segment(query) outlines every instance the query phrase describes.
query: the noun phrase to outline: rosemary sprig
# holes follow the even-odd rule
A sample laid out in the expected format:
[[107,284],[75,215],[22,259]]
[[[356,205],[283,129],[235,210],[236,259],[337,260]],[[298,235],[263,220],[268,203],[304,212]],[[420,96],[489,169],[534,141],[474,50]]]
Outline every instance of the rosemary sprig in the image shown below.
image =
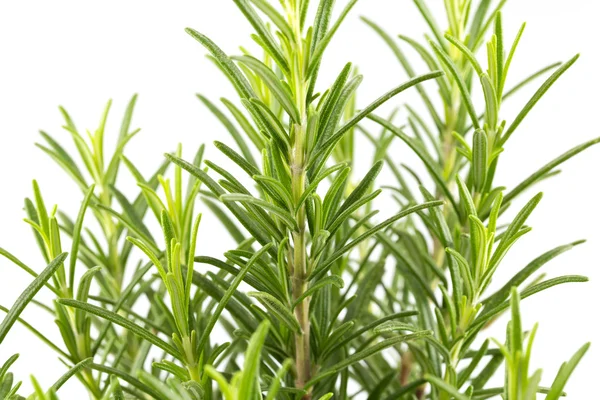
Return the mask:
[[[584,242],[578,241],[549,250],[526,265],[496,291],[490,289],[507,253],[532,230],[526,223],[543,197],[540,192],[507,219],[512,202],[537,183],[558,173],[557,167],[600,141],[595,138],[555,158],[511,190],[496,184],[497,171],[509,164],[502,153],[529,113],[578,59],[540,69],[510,89],[506,84],[525,25],[508,40],[503,28],[502,0],[445,0],[445,30],[426,0],[413,1],[430,30],[424,42],[401,35],[396,40],[370,19],[362,18],[390,47],[409,78],[360,110],[355,109],[362,77],[353,65],[347,63],[333,82],[324,85],[318,78],[327,48],[358,0],[347,0],[337,9],[333,0],[321,0],[312,8],[307,0],[232,0],[252,27],[259,52],[228,56],[212,39],[190,27],[186,30],[233,85],[239,98],[218,103],[198,93],[199,100],[221,123],[232,139],[215,142],[214,147],[236,166],[230,169],[204,158],[204,144],[188,162],[180,144],[150,176],[141,172],[126,154],[128,143],[139,131],[131,128],[136,95],[126,108],[114,148],[106,149],[105,134],[111,102],[104,109],[98,127],[84,136],[64,108],[65,127],[77,151],[71,155],[58,140],[43,131],[41,148],[71,177],[83,194],[80,208],[71,216],[48,204],[37,181],[33,182],[33,198],[25,200],[26,222],[32,229],[45,269],[32,268],[2,248],[0,254],[34,279],[11,308],[0,306],[6,316],[0,324],[0,344],[18,321],[57,354],[68,369],[47,391],[32,377],[33,399],[58,399],[57,391],[72,377],[79,380],[92,399],[270,400],[279,399],[485,399],[500,396],[507,400],[558,399],[589,344],[584,345],[560,370],[548,387],[541,386],[541,370],[530,373],[531,353],[537,327],[525,333],[520,316],[520,301],[557,285],[588,281],[584,276],[570,275],[547,279],[537,272],[556,257]],[[201,254],[215,239],[201,230],[199,207],[217,217],[231,235],[232,247],[220,259]],[[512,121],[503,120],[502,106],[518,89],[553,71]],[[399,126],[395,110],[387,119],[378,115],[380,105],[394,102],[408,90],[416,90],[424,106],[407,104],[405,124]],[[37,305],[52,315],[61,341],[50,340],[50,330],[20,316],[27,305]],[[10,369],[19,356],[15,354],[0,369],[0,398],[23,399]],[[373,145],[373,165],[364,171],[353,168],[365,149],[357,149],[353,136],[360,131]],[[505,342],[489,338],[485,330],[507,311],[511,313]],[[423,165],[402,165],[389,147],[398,140],[410,148]],[[375,201],[388,188],[399,207],[379,214]],[[407,48],[424,61],[429,71],[414,70]],[[44,288],[56,297],[50,306],[34,298]],[[489,386],[490,379],[504,367],[504,387]],[[382,183],[379,174],[388,167],[395,181]],[[122,173],[133,176],[135,187],[123,187]],[[372,134],[373,123],[382,130]]]

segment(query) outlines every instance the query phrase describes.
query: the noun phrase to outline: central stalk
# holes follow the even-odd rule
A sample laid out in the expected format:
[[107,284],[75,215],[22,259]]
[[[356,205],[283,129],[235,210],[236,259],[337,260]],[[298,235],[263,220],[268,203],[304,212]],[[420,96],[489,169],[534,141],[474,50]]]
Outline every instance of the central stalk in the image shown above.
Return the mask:
[[[291,123],[290,130],[293,142],[290,165],[293,204],[298,204],[306,188],[306,170],[305,166],[307,123],[307,88],[304,71],[305,65],[302,29],[300,18],[301,13],[299,2],[290,0],[287,6],[287,16],[295,37],[294,50],[290,55],[290,63],[292,70],[292,85],[295,103],[301,119],[298,123]],[[294,302],[308,290],[308,280],[306,242],[306,211],[304,205],[298,209],[296,216],[297,230],[292,233],[293,248],[291,252],[293,258],[292,263],[292,297]],[[296,387],[301,388],[311,379],[310,334],[310,318],[309,314],[310,298],[306,297],[298,304],[294,311],[301,328],[300,332],[295,334],[295,347]],[[311,399],[310,392],[303,399]]]
[[[296,354],[296,367],[297,373],[296,386],[302,388],[310,378],[311,372],[310,349],[310,326],[309,313],[310,299],[305,297],[295,309],[295,315],[301,327],[301,332],[296,334],[295,340]],[[298,230],[292,233],[293,243],[293,262],[292,293],[294,301],[300,298],[308,288],[306,254],[306,210],[302,206],[298,211],[296,218],[297,220]],[[305,189],[306,172],[304,168],[303,149],[304,125],[294,127],[296,131],[294,148],[291,168],[292,178],[292,192],[295,203],[299,200]]]

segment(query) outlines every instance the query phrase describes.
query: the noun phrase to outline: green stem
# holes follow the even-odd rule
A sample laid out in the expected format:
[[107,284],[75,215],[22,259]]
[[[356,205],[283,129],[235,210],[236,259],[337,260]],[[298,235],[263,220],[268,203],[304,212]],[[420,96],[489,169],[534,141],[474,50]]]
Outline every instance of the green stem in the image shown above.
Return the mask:
[[200,371],[199,371],[197,358],[196,356],[194,347],[190,336],[182,336],[181,340],[183,347],[186,367],[190,375],[190,380],[196,382],[201,383]]
[[[99,382],[96,381],[91,371],[86,369],[84,370],[80,379],[88,389],[89,393],[91,399],[98,399],[102,397],[102,390],[100,389]],[[76,335],[76,342],[77,348],[79,355],[71,355],[79,358],[75,360],[77,362],[89,357],[89,350],[87,349],[85,337],[82,334],[78,333],[74,327],[71,327]],[[72,324],[74,324],[74,320],[71,320]]]
[[[301,327],[301,332],[296,334],[295,338],[296,352],[296,369],[297,373],[296,386],[302,388],[310,380],[311,374],[310,345],[310,325],[309,312],[310,300],[307,296],[295,309],[296,317]],[[298,230],[292,234],[293,240],[293,266],[292,289],[293,302],[301,297],[308,287],[306,253],[306,211],[303,206],[298,212],[296,217],[298,226]],[[298,201],[305,189],[306,173],[304,168],[303,151],[294,151],[294,155],[291,167],[292,171],[292,192],[294,200]],[[302,141],[304,134],[304,126],[297,126],[296,142]],[[294,150],[301,150],[303,143],[296,143]]]
[[[297,204],[306,188],[305,150],[306,142],[307,113],[306,104],[307,100],[306,85],[304,73],[304,59],[302,30],[300,22],[300,4],[295,2],[290,2],[287,10],[289,22],[294,32],[296,50],[292,53],[291,62],[293,69],[293,88],[296,106],[302,119],[299,124],[292,124],[293,145],[290,163],[293,202]],[[295,335],[296,387],[303,388],[311,378],[310,331],[310,318],[309,314],[310,298],[303,299],[295,309],[295,314],[301,328],[300,332]],[[304,206],[297,211],[296,218],[298,229],[292,233],[293,243],[292,300],[295,301],[301,297],[308,288],[308,279],[306,248],[306,211]],[[305,395],[303,399],[311,399],[310,393]]]
[[[108,250],[111,270],[111,275],[113,279],[114,287],[116,295],[120,294],[123,276],[121,261],[119,257],[120,251],[118,244],[117,227],[109,213],[103,212],[104,217],[103,228],[108,244]],[[110,189],[102,186],[102,191],[100,194],[100,199],[102,204],[107,207],[111,207]],[[97,185],[101,185],[100,181]]]

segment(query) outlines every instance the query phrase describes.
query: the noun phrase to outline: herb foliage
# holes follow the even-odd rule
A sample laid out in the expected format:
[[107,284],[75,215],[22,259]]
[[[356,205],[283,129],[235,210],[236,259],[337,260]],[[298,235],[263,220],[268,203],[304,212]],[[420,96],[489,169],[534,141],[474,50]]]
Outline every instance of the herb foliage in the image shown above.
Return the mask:
[[[70,155],[56,139],[42,131],[39,147],[75,181],[82,193],[81,207],[72,217],[55,207],[49,208],[37,182],[33,183],[33,198],[25,200],[26,218],[47,267],[39,273],[2,248],[0,254],[34,278],[12,307],[0,307],[7,314],[0,325],[0,344],[15,323],[21,323],[60,357],[68,371],[45,391],[34,378],[32,399],[54,399],[67,379],[78,379],[93,399],[347,399],[480,399],[533,400],[540,393],[550,400],[563,396],[566,382],[590,345],[586,343],[544,388],[540,369],[530,373],[531,351],[537,328],[525,332],[518,308],[522,300],[560,284],[586,282],[586,277],[568,275],[547,279],[537,273],[548,262],[583,242],[575,242],[552,249],[529,263],[495,291],[489,289],[508,251],[532,229],[526,223],[543,196],[526,194],[529,188],[559,172],[556,167],[600,141],[596,138],[557,157],[512,189],[496,185],[497,170],[507,164],[501,154],[530,112],[577,59],[545,67],[508,89],[506,83],[525,25],[511,36],[503,31],[501,8],[506,1],[445,0],[447,28],[443,30],[425,0],[413,0],[430,29],[424,42],[401,35],[395,39],[370,19],[363,20],[389,46],[410,79],[357,111],[356,97],[362,78],[348,63],[332,83],[317,79],[328,45],[358,0],[347,0],[338,11],[332,0],[322,0],[313,8],[307,0],[233,0],[254,30],[252,37],[260,51],[229,56],[210,38],[191,28],[186,29],[235,88],[239,99],[221,99],[220,105],[199,94],[198,99],[223,125],[232,138],[214,143],[214,147],[237,166],[229,170],[206,158],[203,144],[189,160],[179,146],[150,176],[140,172],[125,154],[126,145],[139,132],[131,126],[136,96],[125,110],[116,144],[107,151],[104,132],[111,105],[109,101],[96,130],[83,135],[65,109],[60,108],[77,152]],[[209,239],[198,239],[201,217],[198,207],[213,213],[224,224],[235,245],[219,259],[201,254]],[[63,343],[56,343],[19,316],[27,305],[39,306],[53,315]],[[518,89],[545,76],[545,81],[512,121],[503,120],[502,106]],[[378,109],[410,90],[417,91],[423,104],[406,105],[407,119],[400,126],[395,115],[381,117]],[[353,171],[356,135],[361,134],[374,145],[374,163],[368,171]],[[0,368],[0,398],[22,399],[9,367],[18,359],[16,354]],[[397,160],[389,149],[394,142],[402,142],[419,157],[425,176]],[[505,341],[489,338],[484,330],[506,311],[511,314]],[[397,203],[397,212],[380,217],[374,201],[388,187]],[[137,183],[137,197],[128,197],[117,187],[122,173],[129,173]],[[35,294],[45,288],[56,296],[51,307],[36,301]],[[417,73],[408,52],[415,53],[430,70]],[[489,380],[497,372],[505,376],[504,387],[490,387]],[[382,187],[377,178],[385,167],[395,179]],[[511,213],[513,200],[526,196],[526,205]],[[162,227],[159,239],[149,226],[152,219]],[[481,105],[472,95],[482,93]]]

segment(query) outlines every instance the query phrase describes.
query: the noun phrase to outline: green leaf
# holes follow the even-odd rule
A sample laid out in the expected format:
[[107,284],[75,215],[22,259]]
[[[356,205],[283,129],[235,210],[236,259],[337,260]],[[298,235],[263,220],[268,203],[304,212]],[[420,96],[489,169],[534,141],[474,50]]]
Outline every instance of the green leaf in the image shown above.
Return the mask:
[[254,99],[246,100],[242,99],[242,103],[244,106],[250,113],[254,121],[261,131],[261,133],[272,140],[276,146],[282,153],[283,156],[287,158],[291,148],[290,142],[290,138],[284,127],[278,117],[273,113],[271,109],[260,100]]
[[[205,256],[197,256],[194,260],[195,262],[207,264],[212,265],[226,272],[235,276],[239,273],[239,269],[234,266],[231,262],[228,263],[211,257]],[[255,276],[250,273],[245,275],[244,280],[247,284],[256,289],[260,291],[270,291],[270,287],[268,282],[264,280],[269,278],[260,273]],[[277,293],[277,291],[273,291],[273,293]],[[239,263],[243,263],[240,260]]]
[[[6,250],[0,247],[0,254],[9,260],[22,269],[34,278],[38,277],[37,273],[12,254]],[[60,291],[51,284],[45,281],[44,286],[45,286],[58,296],[60,295]]]
[[269,243],[256,252],[251,259],[247,262],[246,266],[241,269],[239,273],[230,284],[229,287],[210,316],[203,333],[198,342],[198,348],[202,350],[208,341],[210,335],[222,312],[225,308],[229,300],[234,294],[237,288],[242,281],[244,277],[256,262],[271,248],[272,244]]
[[313,48],[311,53],[310,62],[305,76],[310,77],[314,74],[318,67],[320,63],[325,50],[340,26],[343,21],[354,6],[358,0],[350,0],[340,14],[338,18],[335,22],[323,37],[317,43],[315,48]]
[[[245,228],[262,244],[269,243],[269,235],[236,204],[230,202],[225,204]],[[181,159],[166,153],[165,157],[175,164],[186,170],[205,184],[215,195],[220,196],[226,193],[225,191],[201,169]]]
[[[433,72],[416,77],[388,92],[373,102],[362,110],[355,116],[341,127],[323,143],[323,148],[326,149],[325,152],[330,154],[334,147],[344,135],[347,132],[375,110],[390,99],[400,93],[427,80],[435,79],[443,75],[443,72],[439,71],[435,71]],[[309,160],[309,169],[311,162],[315,160]]]
[[334,394],[335,393],[329,393],[325,395],[324,395],[319,398],[319,400],[328,400],[332,398],[333,398]]
[[[99,266],[88,270],[84,273],[80,279],[77,292],[76,299],[81,302],[86,302],[88,298],[91,285],[93,279],[96,273],[101,272],[99,271],[103,268]],[[76,317],[75,319],[78,331],[81,333],[84,333],[85,325],[84,312],[76,312]]]
[[[459,268],[461,275],[463,283],[466,287],[467,293],[470,299],[472,299],[476,289],[475,286],[468,261],[458,252],[452,248],[446,248],[446,252],[454,259]],[[455,279],[453,282],[461,282]]]
[[568,151],[550,162],[531,175],[512,190],[504,197],[506,202],[510,201],[516,197],[529,187],[542,179],[554,170],[555,168],[571,158],[592,146],[600,143],[600,138],[596,138],[580,145]]
[[458,188],[459,196],[465,212],[464,213],[465,217],[469,217],[472,216],[477,217],[477,210],[474,203],[473,199],[466,185],[461,178],[457,176],[456,180]]
[[373,235],[389,226],[398,220],[421,210],[438,206],[443,205],[443,201],[434,201],[428,202],[407,208],[394,216],[371,228],[366,231],[346,245],[338,249],[327,259],[322,263],[310,274],[309,279],[311,279],[323,273],[338,259],[348,252],[354,247]]
[[[52,341],[48,338],[26,321],[21,318],[19,318],[16,320],[20,323],[36,337],[62,357],[66,359],[70,359],[70,355],[66,353],[61,349]],[[0,311],[8,313],[10,310],[0,305]],[[36,302],[33,299],[32,302]]]
[[432,384],[441,390],[453,396],[457,400],[469,400],[469,397],[461,393],[455,388],[443,380],[435,376],[429,374],[425,374],[424,378]]
[[526,26],[526,23],[523,23],[516,36],[514,40],[505,63],[503,73],[501,77],[500,87],[498,91],[501,96],[503,92],[506,80],[508,73],[510,67],[517,48]]
[[268,1],[264,0],[250,0],[258,9],[266,15],[289,40],[293,40],[294,36],[293,32],[285,19]]
[[290,309],[273,296],[264,292],[249,292],[248,296],[255,298],[263,305],[266,307],[270,314],[277,318],[280,322],[290,330],[296,333],[301,333],[301,326]]
[[288,211],[270,203],[268,201],[256,198],[252,196],[243,194],[223,194],[220,198],[224,203],[230,202],[234,202],[249,203],[257,206],[276,215],[290,230],[296,230],[298,229],[296,221],[293,217]]
[[13,356],[9,357],[9,359],[4,363],[0,369],[0,382],[2,382],[5,376],[12,364],[18,359],[20,355],[18,354],[14,354]]
[[427,6],[424,0],[413,0],[419,11],[427,23],[429,27],[441,46],[444,46],[445,42],[444,43],[442,32],[438,26],[431,12]]
[[147,236],[145,232],[150,233],[145,225],[140,225],[142,221],[138,218],[135,218],[135,221],[130,218],[131,216],[126,213],[121,214],[117,212],[111,208],[100,204],[95,204],[94,207],[106,212],[116,218],[120,222],[124,224],[130,231],[132,233],[136,235],[155,251],[157,252],[158,250],[152,238]]
[[504,357],[501,353],[493,356],[490,360],[484,367],[480,373],[472,380],[472,385],[475,389],[479,389],[483,388],[503,363],[504,361]]
[[140,129],[129,132],[133,112],[138,95],[134,95],[127,106],[121,125],[117,145],[105,170],[102,182],[107,185],[114,185],[117,177],[125,146],[129,143],[129,141],[139,133]]
[[[478,48],[482,43],[484,39],[486,34],[492,25],[495,20],[496,16],[504,6],[507,0],[500,0],[496,6],[493,10],[481,25],[481,27],[478,31],[477,36],[473,38],[474,42],[472,44],[471,48]],[[481,18],[485,18],[485,15],[482,15]],[[487,5],[485,8],[487,9]]]
[[511,290],[510,305],[511,311],[510,330],[510,338],[508,341],[510,347],[510,351],[514,354],[521,353],[523,352],[523,333],[521,316],[520,311],[520,299],[517,287],[513,287]]
[[438,165],[431,157],[423,147],[418,144],[415,140],[407,135],[400,129],[391,124],[389,121],[375,115],[371,115],[369,118],[392,132],[407,144],[417,155],[423,162],[437,185],[439,189],[443,191],[447,200],[450,201],[454,209],[458,215],[461,215],[460,211],[452,193],[446,184],[446,181],[438,169]]
[[296,124],[300,124],[301,117],[297,108],[294,101],[284,87],[279,79],[271,69],[269,69],[264,63],[251,56],[245,55],[232,57],[232,59],[239,61],[251,68],[260,78],[265,85],[266,85],[277,100]]
[[548,72],[559,67],[563,63],[556,62],[541,69],[532,74],[525,78],[515,85],[510,89],[504,93],[502,99],[505,100],[517,92],[531,82],[547,72]]
[[486,133],[482,130],[477,130],[474,135],[473,142],[473,179],[475,191],[481,193],[481,192],[485,186],[487,174],[488,158],[488,143]]
[[95,363],[90,363],[88,367],[99,372],[105,373],[110,375],[115,376],[131,385],[133,387],[143,392],[148,394],[154,398],[161,400],[170,400],[169,398],[164,396],[159,392],[129,374],[118,369],[103,365]]
[[507,129],[500,141],[499,145],[502,146],[510,137],[519,126],[528,114],[544,95],[559,78],[576,62],[580,55],[577,55],[565,63],[552,74],[542,85],[536,92],[517,116],[511,125]]
[[120,128],[119,134],[119,138],[122,139],[129,135],[129,132],[134,109],[137,101],[137,94],[134,94],[130,100],[128,104],[124,115],[122,121]]
[[[335,132],[343,118],[350,112],[354,112],[354,107],[352,104],[355,98],[357,89],[363,80],[363,75],[355,75],[343,86],[336,100],[331,109],[323,108],[322,113],[318,125],[318,136],[316,142],[310,149],[312,152],[319,151],[322,144],[326,140]],[[322,157],[328,154],[323,152]],[[330,106],[325,103],[323,107]],[[336,93],[330,92],[332,96]]]
[[[239,292],[235,291],[235,296],[229,299],[225,307],[237,321],[239,321],[242,326],[249,331],[256,330],[257,324],[255,317],[248,312],[250,306],[244,303],[243,305],[234,297],[239,295]],[[193,279],[193,283],[216,301],[219,302],[223,299],[226,293],[222,288],[203,275],[195,271],[194,270]]]
[[266,26],[260,19],[256,13],[248,3],[247,0],[233,0],[260,37],[261,41],[265,48],[277,63],[284,73],[290,73],[290,68],[285,57]]
[[32,183],[38,219],[43,232],[47,234],[50,230],[50,223],[48,213],[37,181],[34,180]]
[[290,188],[285,186],[277,179],[262,175],[256,175],[252,177],[259,185],[262,188],[267,192],[269,196],[287,209],[292,210],[294,209],[292,196],[290,192]]
[[305,389],[313,386],[317,383],[324,379],[341,371],[350,366],[378,353],[387,348],[406,342],[422,339],[432,335],[432,331],[422,331],[407,335],[401,335],[386,339],[362,350],[355,353],[341,361],[321,371],[318,375],[313,378],[305,385]]
[[116,313],[97,306],[75,300],[67,299],[57,299],[58,303],[64,306],[75,308],[97,316],[120,326],[131,332],[133,334],[143,339],[156,346],[177,359],[182,359],[182,357],[178,350],[174,347],[148,331]]
[[521,209],[517,215],[509,225],[492,256],[489,262],[489,266],[483,277],[481,287],[486,288],[490,281],[492,276],[497,268],[500,262],[504,257],[516,239],[521,236],[521,229],[530,215],[538,205],[542,198],[542,193],[540,193],[535,196]]
[[184,368],[174,363],[167,360],[164,360],[160,362],[153,362],[152,365],[155,368],[166,371],[171,374],[183,381],[187,381],[189,378],[189,372]]
[[[312,39],[310,43],[310,50],[312,53],[319,43],[325,36],[328,30],[333,8],[335,1],[333,0],[320,0],[315,16],[314,22],[312,28],[313,30]],[[316,84],[318,75],[319,65],[317,65],[310,80],[307,92],[307,100],[313,98],[314,92],[314,88]],[[306,0],[307,4],[308,0]]]
[[207,375],[217,383],[221,392],[226,400],[235,399],[231,388],[225,377],[210,365],[205,365],[204,370],[206,375]]
[[514,276],[500,289],[488,298],[482,301],[486,308],[492,308],[499,304],[508,298],[512,287],[519,287],[527,279],[542,267],[548,262],[567,251],[571,250],[576,246],[585,242],[584,240],[557,247],[543,254],[532,261]]
[[327,32],[335,0],[321,0],[318,7],[313,25],[314,31],[312,41],[311,48],[314,48],[318,42],[322,40],[325,36]]
[[164,283],[167,279],[166,276],[167,272],[165,270],[163,264],[156,255],[154,251],[149,248],[144,242],[138,239],[131,237],[127,237],[126,239],[137,247],[145,254],[146,254],[154,266],[156,267]]
[[217,148],[224,154],[234,162],[241,168],[251,177],[255,175],[261,174],[257,167],[253,165],[248,162],[231,148],[223,143],[218,141],[213,142]]
[[186,32],[204,46],[212,55],[215,58],[219,65],[231,81],[241,97],[247,99],[255,97],[255,95],[251,86],[243,74],[231,59],[213,42],[209,38],[193,29],[189,28],[186,28]]
[[481,75],[480,79],[483,89],[486,107],[486,111],[485,116],[487,125],[489,129],[495,132],[498,124],[498,118],[499,108],[497,92],[493,85],[493,83],[487,73]]
[[299,297],[296,299],[292,305],[292,309],[302,302],[302,300],[312,295],[320,289],[326,286],[333,285],[340,289],[344,287],[344,283],[343,279],[336,275],[331,275],[317,281],[307,290]]
[[225,98],[221,98],[221,102],[226,106],[237,122],[239,126],[243,129],[246,134],[254,144],[258,150],[262,150],[265,146],[265,140],[264,136],[255,129],[244,114],[231,102]]
[[296,207],[296,213],[304,205],[309,196],[315,192],[318,187],[319,183],[332,174],[340,170],[348,170],[348,174],[350,169],[345,163],[339,163],[323,171],[315,178],[309,184],[300,198]]
[[563,394],[563,390],[566,385],[567,381],[571,375],[574,370],[590,347],[590,343],[587,343],[579,349],[568,362],[562,364],[556,377],[547,396],[546,395],[546,400],[558,400]]
[[460,388],[468,380],[483,358],[486,354],[489,344],[489,340],[485,340],[478,351],[473,356],[470,363],[459,373],[457,385]]
[[92,362],[92,358],[88,358],[81,361],[72,367],[55,382],[49,390],[49,392],[56,392],[73,376],[80,373],[83,369],[87,368],[90,363]]
[[484,74],[483,69],[477,60],[476,56],[473,53],[465,44],[455,37],[449,34],[445,34],[445,38],[449,41],[460,50],[462,54],[466,57],[474,69],[477,75],[480,76]]
[[[362,17],[360,18],[375,31],[386,43],[390,48],[407,73],[410,78],[416,76],[416,72],[410,64],[407,58],[400,48],[390,36],[379,26],[367,18]],[[421,56],[427,64],[431,71],[439,70],[439,67],[435,61],[425,49],[415,41],[400,35],[400,38],[408,42]],[[422,86],[417,86],[416,88],[423,100],[437,127],[441,128],[443,123],[430,98]],[[440,88],[440,93],[447,98],[449,91],[443,79],[438,79],[437,82]]]
[[[335,107],[338,103],[343,90],[352,71],[352,63],[347,63],[342,70],[329,90],[329,92],[323,104],[319,106],[319,115],[318,138],[322,137],[323,133],[328,125]],[[337,124],[336,120],[335,124]]]
[[[529,287],[520,292],[520,296],[522,300],[535,294],[561,284],[570,283],[585,283],[589,281],[587,277],[575,275],[571,276],[563,276],[547,280]],[[509,302],[505,301],[492,309],[478,316],[472,325],[473,329],[477,329],[483,326],[495,316],[509,308]]]
[[[431,209],[430,213],[432,214],[432,217],[437,226],[439,233],[439,238],[445,247],[453,247],[453,242],[449,227],[441,208],[437,207]],[[424,197],[425,201],[432,201],[436,200],[434,196],[424,187],[420,186],[419,188]]]
[[460,73],[457,67],[454,63],[441,47],[431,41],[429,41],[434,51],[442,63],[450,73],[458,86],[463,102],[471,119],[473,125],[476,129],[480,128],[478,117],[474,107],[468,87]]
[[198,214],[195,220],[192,228],[188,252],[187,265],[189,267],[186,274],[184,299],[185,301],[185,309],[187,310],[189,306],[191,292],[191,288],[193,280],[193,268],[195,257],[195,252],[197,243],[197,239],[200,222],[201,222],[202,214]]
[[69,286],[73,291],[74,280],[77,260],[81,238],[81,232],[83,225],[84,220],[84,216],[89,204],[90,200],[93,195],[94,189],[94,185],[89,187],[89,188],[82,202],[78,215],[77,219],[74,226],[72,238],[72,243],[70,255],[69,270]]
[[62,253],[53,260],[34,280],[20,295],[15,302],[0,325],[0,343],[2,343],[6,336],[25,308],[37,293],[63,264],[68,254],[69,253]]
[[479,3],[471,21],[471,24],[469,32],[469,45],[473,45],[473,41],[479,36],[481,28],[488,10],[493,0],[481,0]]
[[501,87],[504,74],[504,39],[502,21],[502,14],[499,10],[495,15],[494,22],[494,29],[495,33],[494,36],[496,40],[496,55],[495,53],[496,66],[495,68],[497,76],[495,77],[495,81],[497,84],[496,89],[500,92],[502,91]]
[[237,129],[225,115],[220,111],[218,107],[205,97],[198,93],[197,96],[200,100],[217,118],[230,134],[242,152],[246,160],[255,166],[257,165],[252,153],[246,144],[243,138]]
[[256,398],[256,394],[260,392],[260,387],[256,387],[259,380],[259,370],[261,359],[260,355],[261,355],[262,348],[270,328],[270,325],[268,321],[263,321],[259,326],[255,333],[251,337],[245,355],[244,367],[243,367],[239,383],[240,400],[252,400]]
[[208,198],[204,197],[202,200],[210,210],[212,215],[216,217],[227,230],[231,236],[238,244],[242,242],[245,238],[244,236],[234,222],[224,211],[219,205]]
[[52,158],[71,176],[80,187],[84,190],[89,186],[79,168],[71,156],[66,152],[64,148],[49,135],[41,130],[40,134],[51,148],[48,148],[38,143],[35,145]]
[[309,169],[309,177],[314,177],[321,169],[326,162],[328,158],[336,147],[335,145],[329,149],[325,147],[327,142],[333,135],[340,122],[342,117],[347,112],[350,103],[354,97],[357,89],[362,81],[362,75],[357,75],[352,78],[344,87],[337,102],[332,110],[332,114],[323,128],[322,133],[320,130],[316,143],[312,146],[309,158],[309,165],[314,165],[314,168]]
[[575,275],[570,276],[566,275],[568,276],[563,276],[546,280],[546,281],[536,284],[525,289],[520,293],[522,299],[533,295],[537,293],[555,286],[567,283],[585,283],[589,281],[588,277]]
[[383,324],[373,329],[373,333],[380,334],[389,332],[400,331],[406,331],[413,332],[418,329],[413,325],[405,323],[393,321],[388,322]]
[[110,383],[102,399],[103,400],[126,400],[121,386],[119,380],[116,376],[112,375],[110,378]]
[[365,176],[358,184],[355,188],[346,199],[339,209],[337,211],[336,217],[341,215],[344,211],[351,207],[355,203],[362,199],[365,194],[372,189],[373,185],[383,166],[383,161],[377,161]]

